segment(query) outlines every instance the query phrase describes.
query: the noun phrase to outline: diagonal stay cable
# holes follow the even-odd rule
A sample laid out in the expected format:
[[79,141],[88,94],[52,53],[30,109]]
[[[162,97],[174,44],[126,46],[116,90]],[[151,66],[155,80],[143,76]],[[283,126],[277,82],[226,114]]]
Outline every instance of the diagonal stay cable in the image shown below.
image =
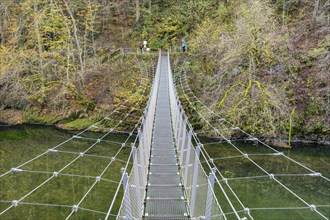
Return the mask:
[[[182,89],[184,93],[184,95],[189,104],[202,119],[212,128],[225,140],[233,147],[239,152],[246,158],[249,160],[263,172],[267,175],[269,176],[284,188],[292,194],[298,199],[312,209],[316,205],[310,205],[299,196],[286,186],[274,177],[274,174],[271,174],[269,173],[254,161],[249,157],[245,154],[238,148],[229,140],[222,134],[220,133],[218,129],[217,129],[212,125],[211,125],[209,121],[204,118],[200,113],[192,104],[189,99],[187,95],[184,91],[183,86]],[[326,219],[327,219],[324,215],[317,210],[315,210],[319,215]],[[225,181],[226,184],[228,184],[228,181]],[[182,85],[182,80],[181,82],[181,87]]]
[[[234,213],[239,220],[241,219],[239,215],[239,213],[235,208],[224,189],[221,184],[221,179],[220,181],[216,175],[215,178],[215,179],[222,192],[229,204]],[[200,151],[205,160],[204,163],[206,163],[210,170],[212,170],[217,173],[221,175],[220,176],[222,179],[223,181],[224,177],[223,176],[218,169],[215,169],[215,165],[214,162],[212,167],[210,163],[211,161],[209,163],[209,156],[205,150],[204,147],[201,147],[201,151]],[[232,189],[228,182],[229,181],[224,181],[227,186],[233,194],[237,200],[244,209],[246,208],[236,194]],[[193,133],[193,137],[196,143],[201,144],[199,145],[203,146],[202,142],[199,139],[196,133]],[[247,213],[252,220],[253,218],[249,212]],[[189,122],[188,125],[191,128],[189,129],[193,129],[191,124]],[[185,118],[187,119],[188,122],[188,118],[185,114]]]
[[[97,141],[94,143],[88,148],[83,152],[79,153],[81,154],[75,158],[67,164],[61,169],[57,172],[54,172],[54,175],[50,177],[36,187],[32,190],[26,194],[18,200],[14,200],[12,205],[8,207],[3,211],[0,214],[0,216],[15,206],[21,201],[30,195],[44,185],[55,177],[65,169],[75,162],[77,160],[80,158],[87,152],[100,142],[101,141]],[[111,129],[100,138],[99,140],[101,140],[103,139],[115,130],[129,115],[126,114],[124,118],[120,121]],[[139,99],[135,104],[134,106],[137,106],[141,101],[147,89],[147,87],[145,87],[143,93]],[[17,168],[12,168],[11,172],[20,172],[21,170]],[[130,113],[134,111],[135,110],[131,110]]]
[[[43,203],[27,202],[20,202],[21,205],[39,206],[50,207],[59,207],[71,209],[72,207],[72,206],[61,204],[55,204]],[[106,213],[105,212],[97,211],[99,210],[88,209],[80,207],[79,209],[100,214],[106,215]],[[0,203],[12,203],[12,201],[2,200],[0,200]]]
[[[272,147],[268,145],[259,139],[255,137],[254,136],[238,127],[234,127],[236,126],[224,118],[217,114],[199,100],[194,94],[190,88],[187,82],[187,77],[186,79],[185,77],[185,81],[187,88],[191,91],[189,92],[193,95],[197,102],[198,102],[212,114],[219,118],[223,121],[229,124],[234,129],[239,130],[250,137],[249,139],[252,140],[256,141],[266,147],[273,151],[280,156],[282,156],[298,165],[311,172],[318,176],[319,176],[329,182],[330,180],[330,179],[324,176],[320,173],[315,171],[303,164],[293,159],[286,155],[282,152],[278,151]],[[195,107],[193,107],[196,112],[200,115],[205,122],[208,122],[198,111]],[[218,131],[219,130],[215,128],[210,125],[210,123],[208,123],[217,133]],[[226,142],[228,142],[228,141],[225,137]],[[192,103],[191,106],[193,106]],[[185,76],[186,77],[186,73]]]
[[[160,58],[161,51],[159,51],[159,54],[157,68],[155,72],[155,74],[153,78],[152,87],[151,87],[148,100],[147,105],[144,110],[142,116],[144,120],[140,126],[139,131],[140,135],[142,133],[141,132],[144,128],[144,123],[147,119],[148,112],[152,107],[154,103],[153,101],[155,97],[155,91],[157,90],[157,86],[159,81],[159,68],[160,62],[161,56]],[[107,220],[110,216],[114,216],[114,214],[111,214],[112,208],[113,208],[119,192],[120,188],[123,183],[124,179],[124,173],[126,173],[128,165],[128,162],[133,155],[133,149],[130,154],[130,158],[128,160],[126,165],[123,171],[122,170],[123,174],[119,184],[118,185],[114,196],[108,210],[105,220]],[[137,141],[142,141],[139,139],[139,135],[137,135],[134,142],[133,141],[132,146],[135,146]],[[143,145],[140,145],[136,152],[136,154],[142,153],[141,152],[143,147],[139,148]],[[124,201],[124,199],[122,199],[120,208],[121,207]],[[125,190],[127,189],[124,189],[124,197],[125,195]],[[118,219],[119,213],[116,216]],[[133,172],[134,168],[130,171]]]
[[[89,157],[103,158],[107,159],[111,159],[113,157],[108,156],[98,155],[86,153],[83,155]],[[57,151],[53,151],[57,153],[70,154],[80,155],[80,152],[62,151],[64,150],[55,150]],[[126,159],[125,161],[120,159],[116,159],[117,161],[126,162]],[[124,143],[120,143],[121,146]],[[131,137],[130,135],[129,137]]]
[[[293,162],[307,170],[314,173],[318,174],[320,173],[313,170],[305,165],[295,160],[279,151],[270,146],[259,139],[255,137],[249,133],[240,128],[236,126],[232,123],[227,120],[226,118],[222,117],[216,113],[198,99],[189,86],[187,80],[187,76],[185,72],[185,82],[188,89],[193,96],[196,100],[198,102],[208,110],[210,114],[212,114],[218,118],[223,119],[221,120],[227,123],[232,127],[238,130],[247,135],[254,140],[266,147],[277,153],[282,153],[281,155],[287,159]],[[326,180],[326,181],[330,181],[330,179],[322,175],[320,177]],[[204,117],[203,120],[205,120]]]
[[[180,80],[181,83],[181,87],[185,97],[189,104],[194,110],[210,127],[214,129],[216,133],[222,137],[226,141],[246,158],[251,162],[263,172],[293,195],[299,200],[312,210],[319,214],[322,218],[327,219],[329,219],[326,217],[316,209],[314,204],[310,204],[303,199],[288,187],[281,182],[277,179],[275,178],[274,174],[272,174],[268,172],[262,167],[257,163],[245,154],[236,146],[228,139],[202,115],[191,102],[182,85],[182,80]],[[314,175],[317,176],[321,176],[320,174],[315,172],[316,171],[311,171],[316,174]],[[279,151],[277,151],[269,146],[272,149],[277,152]]]
[[[113,216],[118,217],[117,215],[111,214],[112,209],[114,205],[120,190],[120,188],[123,182],[124,175],[123,174],[118,184],[114,195],[110,205],[107,213],[105,219],[108,219],[109,216]],[[132,151],[131,151],[127,160],[127,162],[123,170],[126,171],[127,169],[132,156]],[[138,136],[136,136],[134,142],[133,141],[132,145],[135,146],[138,140]],[[142,129],[142,123],[139,128],[139,130]]]
[[[111,160],[103,170],[99,176],[97,176],[95,181],[93,184],[84,195],[77,204],[73,206],[79,208],[80,205],[88,195],[94,187],[100,180],[104,174],[108,169],[112,163],[116,160],[116,158],[124,147],[125,147],[127,143],[131,137],[130,135],[123,143],[119,150],[116,153],[112,159],[111,157]],[[138,126],[138,124],[140,124],[142,120],[142,116],[134,128],[131,132],[135,132],[133,131],[136,130]],[[75,210],[72,210],[70,214],[68,215],[66,219],[69,219],[75,212]],[[126,163],[129,164],[129,160],[126,161]]]
[[[220,189],[225,197],[229,205],[233,211],[238,220],[242,220],[241,219],[238,213],[228,196],[216,175],[214,175],[215,180]],[[178,105],[180,111],[183,115],[184,120],[185,120],[189,130],[192,131],[192,137],[197,144],[201,146],[203,146],[201,142],[193,130],[193,128],[188,119],[188,118],[181,105]],[[176,102],[179,102],[177,93],[176,88],[173,82],[172,75],[173,75],[171,70],[169,67],[170,71],[170,74],[169,74],[172,81],[171,80],[172,86],[172,88],[174,92],[174,96],[176,97]],[[214,169],[210,164],[206,158],[204,154],[202,148],[204,147],[201,147],[201,151],[200,152],[202,156],[205,160],[207,165],[212,172],[214,172]],[[220,209],[223,217],[226,219],[227,219],[219,203],[217,198],[215,197],[215,202],[216,200],[217,205]],[[198,160],[199,166],[202,168],[204,175],[208,176],[207,175],[202,165],[200,160]],[[193,150],[194,150],[196,155],[197,155],[196,149],[194,147]],[[212,188],[212,192],[214,196],[215,196],[215,193],[213,189]]]
[[[59,173],[56,175],[61,176],[78,177],[82,178],[95,179],[96,177],[97,176],[82,175],[78,174],[66,173]],[[32,173],[41,174],[54,175],[54,172],[47,171],[33,170],[22,170],[19,172],[24,173]],[[118,181],[110,180],[111,179],[100,178],[108,182],[118,183]],[[126,159],[125,161],[123,160],[116,159],[116,161],[118,161],[126,163]]]
[[[273,153],[266,153],[262,154],[248,154],[242,155],[242,154],[231,156],[222,157],[218,158],[212,158],[213,161],[219,160],[223,160],[237,158],[241,158],[247,155],[250,156],[278,156],[281,154]],[[206,161],[202,162],[202,163],[206,163],[204,162]],[[205,147],[205,144],[204,145]]]
[[[100,141],[96,141],[95,143],[91,145],[88,149],[83,152],[78,156],[61,169],[57,172],[54,172],[54,175],[45,180],[44,182],[40,184],[35,188],[31,191],[22,197],[18,200],[14,200],[12,205],[0,213],[0,216],[6,212],[10,209],[15,206],[24,199],[37,190],[48,182],[55,177],[65,169],[68,167],[77,160],[85,153],[87,152],[95,146]],[[122,123],[120,122],[114,126],[114,128],[109,131],[104,135],[100,138],[101,140],[107,136],[109,134],[118,126]],[[142,95],[138,101],[137,100],[136,106],[141,101],[143,96]],[[127,117],[129,116],[125,116],[123,120]],[[22,170],[15,170],[19,172]],[[146,92],[146,87],[145,90]]]
[[[148,79],[142,86],[143,79],[144,79],[141,73],[140,75],[140,84],[137,89],[135,93],[122,104],[110,113],[108,116],[97,122],[80,132],[76,135],[68,139],[64,141],[52,148],[50,149],[56,149],[70,141],[74,139],[75,137],[76,136],[78,136],[90,130],[99,124],[100,124],[115,113],[117,111],[122,108],[127,107],[124,105],[130,101],[130,100],[134,100],[134,98],[138,95],[139,95],[140,90],[139,88],[145,88],[148,81]],[[47,150],[42,153],[23,163],[15,167],[15,169],[19,169],[19,168],[28,164],[41,157],[49,152],[49,150]],[[14,171],[12,169],[0,175],[0,178],[5,176]],[[148,74],[145,75],[148,77]]]

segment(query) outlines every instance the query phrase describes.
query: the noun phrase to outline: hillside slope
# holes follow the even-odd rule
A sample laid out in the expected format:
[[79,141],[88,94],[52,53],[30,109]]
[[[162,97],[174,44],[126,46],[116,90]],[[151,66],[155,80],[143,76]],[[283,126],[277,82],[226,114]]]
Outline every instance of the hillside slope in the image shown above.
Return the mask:
[[216,112],[226,117],[235,124],[254,134],[266,137],[289,139],[293,136],[297,139],[301,139],[325,142],[329,141],[330,123],[329,113],[330,93],[330,48],[329,1],[319,1],[317,21],[313,25],[313,13],[315,6],[314,1],[255,1],[229,1],[225,3],[221,3],[214,13],[201,21],[190,35],[190,54],[177,63],[177,68],[188,73],[189,81],[197,95],[208,105],[213,107]]
[[[187,0],[125,0],[121,1],[87,0],[58,1],[48,0],[23,0],[19,1],[3,0],[0,6],[0,31],[1,35],[0,60],[0,97],[2,121],[19,114],[23,121],[57,123],[74,118],[91,118],[94,114],[102,115],[111,110],[115,100],[119,101],[130,96],[139,73],[145,70],[151,72],[156,60],[153,55],[122,54],[119,48],[130,48],[133,52],[146,39],[150,48],[155,51],[160,47],[174,51],[180,48],[181,39],[185,38],[188,43],[188,53],[173,54],[173,63],[178,74],[187,72],[191,86],[198,97],[217,112],[248,131],[257,135],[287,139],[294,135],[297,139],[319,140],[329,140],[329,105],[330,101],[329,82],[330,56],[329,1],[325,0],[308,1],[304,0]],[[12,123],[19,122],[13,117]],[[52,120],[51,115],[60,120]]]

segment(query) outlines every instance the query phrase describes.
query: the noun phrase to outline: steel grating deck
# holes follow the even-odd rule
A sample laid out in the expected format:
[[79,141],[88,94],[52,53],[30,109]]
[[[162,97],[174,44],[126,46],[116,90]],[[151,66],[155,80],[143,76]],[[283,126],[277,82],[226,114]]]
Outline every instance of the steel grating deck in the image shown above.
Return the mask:
[[152,144],[150,166],[148,178],[148,182],[146,203],[144,219],[162,220],[167,219],[188,219],[186,206],[179,174],[179,168],[177,163],[176,152],[174,148],[173,134],[172,134],[170,113],[169,90],[168,67],[168,57],[163,55],[161,59],[161,66],[160,81],[158,93],[155,120],[153,134],[153,140]]

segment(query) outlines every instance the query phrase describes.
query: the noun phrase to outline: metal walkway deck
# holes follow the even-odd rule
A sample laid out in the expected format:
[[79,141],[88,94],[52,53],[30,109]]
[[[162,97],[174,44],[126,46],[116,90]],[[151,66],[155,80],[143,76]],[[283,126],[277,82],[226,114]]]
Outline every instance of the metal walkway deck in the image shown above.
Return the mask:
[[167,55],[162,55],[161,60],[161,66],[160,81],[158,93],[154,127],[153,132],[150,166],[148,180],[145,214],[144,219],[187,219],[187,210],[182,187],[176,153],[175,149],[171,124],[169,96],[168,60]]

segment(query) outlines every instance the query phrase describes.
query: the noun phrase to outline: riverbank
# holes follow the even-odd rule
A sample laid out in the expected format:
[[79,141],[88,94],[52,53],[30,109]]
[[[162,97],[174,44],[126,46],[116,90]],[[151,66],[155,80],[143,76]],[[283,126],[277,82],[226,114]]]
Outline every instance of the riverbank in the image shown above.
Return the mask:
[[[12,173],[2,178],[0,192],[4,201],[11,201],[23,193],[27,193],[47,179],[51,173],[67,166],[63,172],[26,198],[25,201],[37,204],[68,204],[68,207],[59,208],[52,206],[36,206],[20,203],[18,207],[9,211],[3,215],[1,219],[19,219],[23,215],[30,219],[50,219],[65,218],[72,209],[72,204],[77,204],[77,200],[86,194],[86,190],[91,187],[95,179],[109,163],[125,141],[128,135],[113,134],[105,138],[110,142],[100,142],[73,163],[66,166],[82,152],[95,143],[93,141],[78,139],[73,139],[68,143],[57,148],[61,152],[51,152],[20,168],[36,172],[30,172]],[[279,203],[282,207],[299,207],[300,203],[282,187],[277,186],[269,177],[262,178],[262,173],[244,157],[236,157],[241,154],[227,143],[217,144],[206,144],[214,140],[202,138],[206,150],[212,157],[215,163],[241,200],[251,207],[278,207],[273,205]],[[49,149],[70,138],[75,132],[58,129],[51,126],[21,124],[0,129],[0,151],[3,166],[0,166],[0,173],[4,173],[17,166],[45,152]],[[293,162],[282,157],[266,155],[273,152],[264,146],[245,143],[234,143],[241,151],[250,155],[252,159],[270,173],[281,174],[307,174],[299,176],[290,177],[278,176],[279,180],[313,204],[327,204],[329,184],[317,177],[307,175],[311,172],[296,166]],[[121,178],[121,168],[125,166],[131,147],[124,147],[116,157],[117,159],[108,167],[101,180],[93,189],[80,207],[92,210],[98,210],[106,213],[117,189],[117,184]],[[314,145],[315,146],[298,145],[290,149],[278,149],[285,154],[327,177],[330,175],[330,148],[326,146]],[[281,210],[275,209],[271,213],[273,219],[303,219],[315,219],[315,212],[300,210]],[[88,219],[103,219],[103,214],[79,210],[78,214]],[[123,192],[119,191],[118,197],[114,204],[113,214],[117,214],[122,200]],[[252,214],[257,219],[267,219],[268,212],[253,210]],[[223,202],[224,212],[229,213],[231,209],[221,195],[219,189],[215,188],[218,193],[218,200]],[[318,210],[329,216],[329,210],[318,206]],[[3,202],[0,212],[12,204]],[[87,133],[86,131],[85,136],[99,136],[103,134]],[[127,142],[127,146],[134,140],[135,135]],[[233,196],[228,192],[231,200],[235,201]],[[256,176],[259,178],[243,178]],[[206,163],[202,163],[206,168]]]
[[37,125],[52,126],[66,130],[80,130],[85,128],[91,125],[96,122],[95,119],[95,114],[88,115],[83,118],[78,117],[70,120],[70,116],[68,117],[58,114],[53,113],[51,114],[40,114],[38,113],[32,114],[29,112],[23,111],[21,110],[7,109],[5,110],[0,110],[0,124],[11,126],[26,124]]
[[[93,124],[98,121],[94,121],[92,117],[86,118],[82,118],[78,119],[65,123],[49,123],[49,121],[42,121],[43,117],[40,117],[38,121],[32,122],[24,118],[24,112],[16,110],[16,111],[11,110],[5,111],[7,110],[0,110],[0,131],[5,128],[20,128],[26,126],[32,126],[49,127],[57,129],[64,132],[72,132],[82,130]],[[326,139],[313,139],[294,137],[291,141],[291,145],[289,145],[287,139],[271,138],[259,137],[263,142],[273,147],[285,149],[289,149],[293,146],[304,145],[308,146],[309,145],[319,145],[329,147],[330,145],[330,140]],[[210,137],[206,137],[206,139],[215,140]],[[4,118],[5,116],[10,114],[10,117]]]

